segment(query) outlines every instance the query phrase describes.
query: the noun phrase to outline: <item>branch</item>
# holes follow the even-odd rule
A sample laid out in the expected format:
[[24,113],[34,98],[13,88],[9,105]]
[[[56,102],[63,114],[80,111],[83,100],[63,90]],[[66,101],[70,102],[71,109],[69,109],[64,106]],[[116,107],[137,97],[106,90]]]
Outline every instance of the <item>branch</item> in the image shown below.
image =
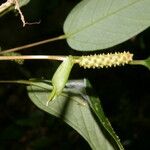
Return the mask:
[[47,55],[28,55],[24,56],[0,56],[0,60],[34,60],[32,59],[37,60],[57,60],[62,61],[67,57],[65,56],[61,56]]
[[62,40],[66,38],[66,36],[64,35],[63,35],[56,37],[52,38],[37,42],[25,45],[19,47],[13,48],[6,50],[0,52],[0,55],[3,54],[11,52],[14,52],[29,48],[33,47],[47,43],[59,40]]
[[15,9],[18,10],[18,11],[20,15],[21,20],[23,24],[23,28],[26,24],[26,22],[23,14],[21,10],[20,9],[19,3],[18,0],[12,0],[10,1],[14,1],[15,5]]
[[0,84],[23,84],[28,86],[28,85],[32,86],[36,86],[46,90],[51,90],[52,88],[53,87],[49,85],[51,85],[51,81],[47,81],[47,82],[49,86],[49,88],[47,88],[39,84],[40,83],[42,82],[39,80],[40,81],[36,80],[0,80]]
[[11,7],[12,6],[14,5],[14,1],[12,0],[7,0],[6,2],[0,5],[0,14],[1,14]]
[[[6,2],[1,5],[0,6],[0,15],[3,15],[7,10],[16,9],[18,12],[20,16],[20,18],[23,24],[23,28],[26,24],[30,25],[34,24],[38,24],[41,22],[34,22],[32,23],[26,22],[25,18],[20,8],[21,6],[19,4],[19,0],[7,0]],[[12,7],[13,5],[14,7],[15,8]]]

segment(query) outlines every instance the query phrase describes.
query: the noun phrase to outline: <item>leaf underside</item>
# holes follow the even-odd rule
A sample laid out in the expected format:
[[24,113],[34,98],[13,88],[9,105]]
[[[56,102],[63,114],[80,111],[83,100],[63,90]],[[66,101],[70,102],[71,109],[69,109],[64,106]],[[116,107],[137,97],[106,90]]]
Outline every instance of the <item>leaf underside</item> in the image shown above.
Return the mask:
[[73,49],[83,51],[91,51],[98,50],[111,47],[127,40],[131,38],[144,30],[150,26],[150,0],[113,0],[83,0],[75,6],[66,19],[64,25],[64,32],[67,38],[68,43]]
[[30,1],[31,0],[19,0],[19,6],[21,7],[28,4]]
[[[86,87],[86,83],[85,80],[75,80],[68,82],[66,87],[63,92],[56,100],[50,101],[49,105],[47,107],[46,104],[51,88],[51,86],[45,83],[37,83],[44,88],[42,88],[34,86],[29,86],[28,89],[29,96],[33,102],[36,106],[54,116],[62,118],[63,120],[81,134],[89,144],[93,150],[100,150],[98,149],[105,150],[114,150],[114,145],[113,145],[109,142],[107,137],[103,132],[105,128],[105,126],[102,130],[101,126],[105,125],[100,123],[102,122],[97,123],[97,118],[95,121],[95,117],[91,111],[91,108],[89,107],[88,100],[90,100],[90,96],[87,95],[85,91]],[[117,141],[114,140],[114,144],[118,145]],[[105,113],[101,112],[102,116],[104,118],[103,114]]]

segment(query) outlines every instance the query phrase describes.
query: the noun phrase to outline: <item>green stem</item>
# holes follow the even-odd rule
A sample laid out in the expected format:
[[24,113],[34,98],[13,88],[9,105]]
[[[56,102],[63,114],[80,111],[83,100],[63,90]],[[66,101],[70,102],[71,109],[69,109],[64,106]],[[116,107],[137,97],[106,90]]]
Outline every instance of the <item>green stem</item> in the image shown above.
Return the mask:
[[134,60],[129,63],[131,65],[144,65],[144,61],[142,60]]
[[35,86],[49,90],[51,90],[46,88],[42,86],[41,87],[39,83],[42,83],[40,81],[36,81],[35,79],[35,81],[25,80],[8,80],[6,81],[0,81],[0,85],[2,83],[7,84],[11,84],[9,83],[13,84],[17,84],[15,83],[19,84],[30,85]]
[[37,42],[25,45],[19,47],[13,48],[6,50],[0,52],[0,55],[6,53],[20,51],[20,50],[29,48],[40,45],[51,42],[59,40],[62,40],[66,38],[66,35],[62,35],[57,37],[52,38]]

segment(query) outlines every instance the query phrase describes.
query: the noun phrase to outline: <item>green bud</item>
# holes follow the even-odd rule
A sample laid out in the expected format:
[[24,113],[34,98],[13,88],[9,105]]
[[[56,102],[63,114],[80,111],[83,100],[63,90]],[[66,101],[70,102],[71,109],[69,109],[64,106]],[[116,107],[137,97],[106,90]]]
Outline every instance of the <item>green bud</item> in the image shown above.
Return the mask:
[[71,56],[67,57],[66,58],[60,65],[54,74],[52,80],[52,84],[53,88],[49,98],[46,104],[47,107],[49,102],[50,101],[54,99],[58,96],[60,95],[64,88],[67,82],[72,68],[74,64],[73,57]]

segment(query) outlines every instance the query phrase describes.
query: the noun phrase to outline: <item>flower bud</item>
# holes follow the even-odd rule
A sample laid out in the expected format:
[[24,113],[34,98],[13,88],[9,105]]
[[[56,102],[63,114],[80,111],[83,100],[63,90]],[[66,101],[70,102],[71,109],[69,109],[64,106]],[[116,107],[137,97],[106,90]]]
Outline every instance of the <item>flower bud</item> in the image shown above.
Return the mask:
[[58,96],[60,95],[64,88],[66,84],[66,82],[67,82],[72,68],[74,64],[73,57],[71,56],[66,57],[65,59],[60,65],[54,74],[52,80],[52,84],[53,88],[49,98],[46,104],[47,107],[49,102],[49,101],[54,99]]

